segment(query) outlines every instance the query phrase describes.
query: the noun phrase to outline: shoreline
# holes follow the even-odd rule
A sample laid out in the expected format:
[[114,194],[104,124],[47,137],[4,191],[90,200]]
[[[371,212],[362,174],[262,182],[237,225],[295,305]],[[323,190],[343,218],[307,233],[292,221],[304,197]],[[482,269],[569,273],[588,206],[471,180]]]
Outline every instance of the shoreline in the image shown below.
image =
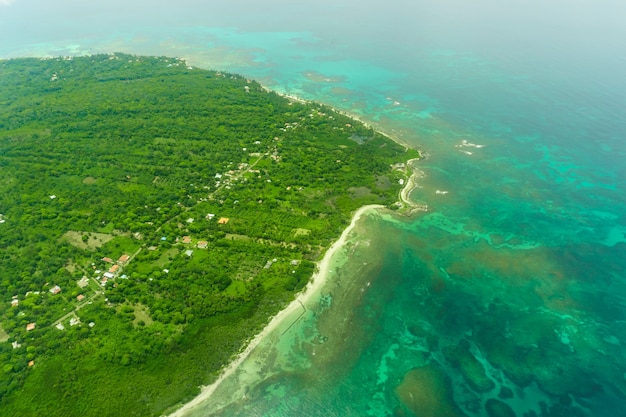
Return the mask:
[[399,193],[399,198],[401,205],[402,214],[408,216],[420,211],[428,211],[428,206],[425,204],[412,201],[409,197],[411,192],[420,187],[416,179],[424,177],[425,173],[419,169],[412,166],[413,162],[420,160],[420,158],[414,158],[407,161],[406,164],[407,169],[411,171],[411,173],[405,185]]
[[[307,308],[303,306],[315,298],[326,284],[331,271],[331,262],[338,252],[345,246],[349,235],[354,229],[359,220],[366,214],[386,207],[378,204],[371,204],[359,208],[352,213],[351,221],[338,238],[329,246],[321,260],[317,262],[316,270],[303,290],[296,294],[294,299],[275,315],[271,317],[261,331],[245,342],[240,352],[232,356],[229,361],[220,369],[217,377],[211,384],[200,387],[200,393],[189,401],[176,404],[165,410],[161,416],[174,417],[183,417],[187,416],[205,403],[225,380],[235,373],[240,366],[261,343],[297,312]],[[424,157],[422,152],[418,150],[420,157],[406,161],[408,177],[403,187],[400,191],[398,204],[404,209],[400,214],[407,215],[424,210],[424,205],[412,202],[409,198],[411,191],[418,187],[416,179],[422,176],[422,172],[412,166],[412,163]],[[336,112],[347,116],[355,120],[408,150],[415,147],[405,142],[396,135],[386,133],[377,126],[362,119],[360,115],[338,109],[332,105],[324,104]],[[260,84],[264,91],[271,91],[290,100],[305,103],[318,102],[314,100],[308,100],[289,94],[278,92]],[[186,58],[178,58],[187,66],[191,66]],[[292,324],[298,321],[299,317],[294,320]]]
[[[240,366],[261,343],[297,312],[307,308],[303,306],[315,298],[326,284],[331,271],[331,262],[338,252],[345,246],[349,235],[363,216],[373,211],[386,208],[376,203],[359,207],[352,215],[351,221],[338,238],[329,246],[321,260],[317,262],[316,270],[303,290],[296,294],[294,299],[275,315],[271,317],[261,331],[245,342],[240,352],[235,355],[220,369],[217,377],[211,384],[201,386],[199,394],[187,402],[176,404],[163,411],[162,417],[183,417],[187,416],[205,403],[225,380],[235,373]],[[401,214],[409,216],[415,212],[428,210],[422,204],[412,202],[409,198],[410,193],[418,187],[416,179],[423,176],[422,172],[412,166],[414,162],[423,158],[422,152],[418,150],[420,157],[411,159],[406,162],[408,177],[398,196],[398,203],[403,210]],[[356,120],[377,133],[400,145],[406,150],[415,148],[395,135],[386,133],[377,126],[362,119],[362,116],[346,111],[341,110],[331,105],[323,104],[336,112]],[[278,92],[260,84],[263,90],[275,93],[290,100],[303,103],[318,102],[314,100],[308,100],[289,94]],[[178,58],[188,66],[189,62],[184,58]],[[298,321],[299,317],[292,321],[292,325]]]
[[[339,109],[329,104],[322,103],[315,100],[307,100],[291,94],[279,92],[261,84],[260,84],[263,90],[269,92],[273,92],[281,96],[294,101],[302,103],[317,103],[322,104],[330,108],[337,113],[347,116],[361,123],[366,127],[372,129],[377,133],[385,137],[402,146],[407,150],[414,147],[397,136],[386,132],[378,126],[363,119],[361,115],[352,112]],[[418,148],[417,150],[420,155],[420,158],[424,158],[422,153]]]
[[[428,211],[428,205],[410,200],[409,196],[411,192],[420,187],[416,179],[425,177],[425,173],[421,170],[413,166],[413,163],[427,158],[427,154],[404,141],[396,135],[389,134],[382,130],[377,126],[364,120],[358,115],[351,112],[338,109],[331,105],[326,104],[319,102],[329,107],[336,112],[347,116],[358,121],[367,127],[372,129],[377,133],[402,146],[407,150],[412,149],[416,149],[420,157],[411,159],[405,162],[407,172],[410,172],[406,183],[399,193],[399,199],[398,203],[400,207],[402,216],[410,216],[418,212],[424,212]],[[316,103],[316,100],[307,100],[292,94],[279,92],[259,83],[262,89],[267,92],[273,92],[287,99],[302,103]]]
[[[410,200],[409,196],[411,192],[420,187],[416,179],[425,177],[425,173],[421,170],[413,166],[414,162],[426,159],[428,154],[406,142],[396,135],[389,134],[381,129],[380,127],[364,120],[361,116],[348,111],[343,111],[331,105],[318,102],[329,107],[336,112],[347,116],[358,121],[367,127],[372,129],[377,133],[402,146],[407,150],[412,149],[416,149],[420,157],[406,161],[406,169],[410,174],[407,179],[407,183],[403,187],[400,192],[398,197],[399,199],[398,203],[401,210],[401,214],[405,216],[410,216],[418,212],[424,212],[428,211],[428,205]],[[267,92],[273,92],[287,99],[302,103],[319,103],[314,100],[307,100],[291,94],[279,92],[259,83],[262,89]]]
[[[258,334],[254,336],[243,350],[221,370],[219,375],[213,383],[201,387],[201,392],[194,398],[168,414],[163,414],[164,417],[184,417],[210,398],[223,381],[232,375],[266,337],[276,331],[286,319],[300,309],[305,308],[304,304],[311,300],[325,286],[330,270],[330,263],[337,252],[345,245],[348,236],[362,216],[371,210],[384,209],[383,205],[372,204],[361,207],[354,212],[350,223],[343,231],[339,238],[333,242],[317,265],[316,270],[304,289],[282,310],[278,312]],[[414,202],[409,199],[410,193],[419,187],[416,180],[425,174],[411,165],[425,156],[418,150],[420,157],[406,161],[406,167],[410,174],[398,197],[402,215],[409,216],[417,212],[429,210],[426,205]],[[412,147],[398,138],[390,136],[364,121],[360,117],[329,106],[335,111],[350,117],[373,129],[378,133],[408,149]],[[263,91],[272,92],[288,99],[306,104],[311,101],[292,95],[275,91],[261,84]]]
[[[329,107],[334,111],[356,120],[365,126],[372,129],[377,133],[402,146],[406,149],[416,149],[420,157],[411,159],[405,162],[407,172],[410,172],[406,183],[399,193],[399,204],[402,215],[410,216],[418,212],[423,212],[428,211],[428,206],[423,203],[419,203],[412,201],[409,197],[410,193],[420,187],[416,180],[425,176],[424,172],[417,168],[413,167],[413,163],[427,158],[427,154],[405,142],[396,135],[389,134],[382,130],[377,126],[362,119],[361,116],[348,111],[343,111],[331,105],[318,102]],[[282,97],[301,103],[317,103],[317,101],[304,99],[295,95],[274,90],[264,85],[259,83],[262,89],[267,92],[273,92]]]
[[361,207],[354,212],[350,224],[343,231],[339,238],[329,247],[321,261],[318,262],[316,270],[306,287],[282,310],[270,319],[269,323],[250,341],[242,352],[222,369],[217,379],[209,385],[202,386],[200,394],[169,414],[162,414],[167,417],[183,417],[187,415],[209,398],[223,381],[235,372],[240,365],[265,338],[276,330],[292,314],[300,309],[318,293],[326,283],[330,270],[330,264],[335,255],[345,244],[349,235],[363,215],[373,210],[384,208],[385,206],[372,204]]

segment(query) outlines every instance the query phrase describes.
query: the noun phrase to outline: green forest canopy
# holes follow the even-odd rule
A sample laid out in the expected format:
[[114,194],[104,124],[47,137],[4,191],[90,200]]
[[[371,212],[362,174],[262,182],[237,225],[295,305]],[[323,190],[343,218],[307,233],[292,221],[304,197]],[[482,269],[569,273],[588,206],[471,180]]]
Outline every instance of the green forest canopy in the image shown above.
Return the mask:
[[154,416],[196,394],[199,385],[209,383],[228,360],[305,286],[315,269],[315,262],[347,225],[352,211],[363,205],[373,203],[394,206],[405,172],[392,169],[392,165],[418,156],[362,124],[321,104],[297,102],[280,96],[241,76],[191,68],[181,59],[113,54],[73,58],[0,60],[0,394],[0,413],[4,416]]

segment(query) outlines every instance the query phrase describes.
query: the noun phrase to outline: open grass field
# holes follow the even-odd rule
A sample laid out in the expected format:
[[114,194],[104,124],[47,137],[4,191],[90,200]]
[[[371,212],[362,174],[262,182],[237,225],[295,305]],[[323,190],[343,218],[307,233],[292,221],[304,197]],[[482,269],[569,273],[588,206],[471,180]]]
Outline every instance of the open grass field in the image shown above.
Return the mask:
[[9,340],[9,334],[7,333],[6,332],[0,324],[0,344]]
[[[101,233],[91,232],[90,233],[78,231],[68,231],[63,235],[61,239],[66,241],[74,246],[79,248],[88,250],[93,251],[102,246],[114,238],[112,234]],[[83,236],[87,236],[85,241]]]

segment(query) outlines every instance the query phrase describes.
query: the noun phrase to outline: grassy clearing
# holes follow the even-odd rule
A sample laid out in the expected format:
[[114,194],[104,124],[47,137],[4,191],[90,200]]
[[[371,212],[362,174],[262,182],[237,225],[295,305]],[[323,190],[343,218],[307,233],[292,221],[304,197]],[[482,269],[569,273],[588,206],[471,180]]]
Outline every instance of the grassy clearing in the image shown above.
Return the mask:
[[230,296],[237,297],[242,295],[246,293],[246,287],[244,282],[243,281],[233,280],[229,286],[228,286],[224,292],[225,295]]
[[61,238],[77,248],[93,251],[102,246],[113,239],[113,235],[105,233],[74,231],[67,231]]
[[72,274],[77,270],[77,265],[70,259],[65,267],[66,270]]
[[233,234],[227,233],[224,238],[228,240],[249,240],[250,238],[249,236],[238,234]]
[[98,232],[101,233],[110,234],[114,232],[115,228],[114,229],[114,224],[111,222],[104,225],[98,229]]
[[381,175],[376,177],[376,185],[379,189],[384,190],[391,188],[392,184],[392,183],[388,176],[384,175]]
[[143,322],[146,326],[150,326],[154,322],[149,313],[149,308],[142,304],[134,305],[134,312],[135,318],[133,321],[133,326],[139,326],[139,322]]
[[103,247],[103,249],[107,255],[113,259],[117,259],[123,254],[132,254],[140,247],[140,243],[136,240],[131,237],[126,235],[122,236],[116,236],[108,241]]
[[172,259],[178,255],[179,251],[177,248],[170,248],[162,253],[161,255],[153,264],[159,267],[163,267],[170,263],[171,262],[170,258],[173,258]]
[[368,197],[373,195],[372,190],[367,187],[352,187],[348,189],[348,190],[352,198],[357,198]]
[[236,273],[233,278],[234,280],[245,281],[249,281],[253,279],[259,272],[262,268],[262,264],[251,259],[252,260],[242,260]]
[[9,340],[9,334],[5,331],[1,325],[0,326],[0,344]]
[[311,230],[309,229],[300,228],[296,228],[295,230],[294,228],[294,236],[306,236],[310,234]]

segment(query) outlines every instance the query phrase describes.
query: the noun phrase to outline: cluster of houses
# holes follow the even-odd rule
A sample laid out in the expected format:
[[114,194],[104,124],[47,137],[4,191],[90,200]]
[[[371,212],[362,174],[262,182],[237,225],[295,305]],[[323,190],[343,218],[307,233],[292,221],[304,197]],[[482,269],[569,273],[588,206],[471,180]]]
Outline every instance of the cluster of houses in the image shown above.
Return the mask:
[[[188,245],[192,243],[192,237],[187,235],[180,238],[176,238],[176,242]],[[200,240],[196,242],[196,247],[199,249],[207,249],[209,242],[205,240]],[[227,224],[231,219],[224,217],[220,217],[217,221],[218,224]],[[215,214],[210,213],[205,216],[206,220],[211,220],[215,218]],[[189,249],[184,252],[186,256],[191,257],[193,253],[193,250]],[[158,248],[152,245],[148,250],[155,250]],[[191,218],[186,221],[189,223],[194,222]],[[161,240],[166,240],[166,238],[162,238]]]
[[[126,254],[122,254],[117,261],[115,261],[109,257],[102,258],[102,261],[112,264],[108,270],[108,271],[103,274],[101,281],[101,285],[104,286],[108,281],[108,280],[112,279],[120,272],[120,268],[126,264],[130,260],[130,256]],[[97,274],[101,271],[96,271]]]
[[[126,264],[130,259],[129,255],[124,254],[116,261],[114,261],[110,258],[106,257],[101,260],[113,264],[105,274],[102,283],[103,286],[108,279],[114,277],[116,272],[118,272],[120,267]],[[86,288],[89,284],[89,278],[84,275],[82,279],[76,282],[80,288]],[[48,291],[53,295],[61,294],[62,288],[58,285],[54,285]],[[69,324],[71,326],[75,326],[81,324],[80,318],[78,316],[70,317]],[[28,322],[25,327],[26,332],[30,332],[36,329],[37,325],[36,322]],[[19,297],[16,295],[12,297],[11,303],[11,307],[19,307]],[[12,344],[13,349],[21,348],[21,344],[17,341],[13,341]],[[55,327],[60,330],[65,330],[65,325],[60,322],[55,325]],[[32,294],[37,295],[42,294],[38,291],[30,291],[25,294],[25,298]],[[79,303],[86,298],[84,294],[79,294],[76,298]],[[27,366],[31,367],[35,365],[34,361],[30,361]],[[95,323],[93,322],[88,323],[89,327],[94,327]]]
[[[60,293],[61,291],[61,287],[57,285],[56,285],[49,289],[50,294],[56,295]],[[11,307],[18,307],[19,305],[19,299],[18,295],[14,295],[11,300]],[[42,293],[39,291],[29,291],[25,293],[25,297],[27,297],[32,294],[33,295],[39,295]],[[27,331],[34,329],[34,325],[33,328],[29,329],[27,327]],[[46,285],[48,285],[47,282]]]
[[[115,278],[120,272],[122,267],[130,261],[130,255],[124,254],[116,261],[109,257],[101,258],[106,263],[111,264],[107,271],[103,273],[100,283],[103,286],[111,279]],[[81,288],[86,288],[89,284],[89,279],[86,275],[75,283]],[[196,241],[196,247],[199,249],[208,249],[208,241],[204,240]],[[55,285],[48,290],[53,295],[57,295],[63,290],[59,285]],[[80,324],[80,319],[76,316],[70,318],[69,325],[74,326]],[[16,308],[19,304],[19,299],[17,295],[12,297],[11,306]],[[36,322],[31,322],[26,325],[26,331],[29,332],[36,328]],[[191,236],[183,236],[181,240],[183,244],[191,244],[192,240]],[[221,217],[216,221],[220,224],[226,224],[231,220],[225,217]],[[79,294],[76,298],[79,303],[86,298],[84,294]],[[216,214],[210,213],[206,215],[206,220],[212,220]],[[65,326],[59,322],[55,327],[60,330],[64,330]],[[13,348],[21,347],[18,342],[13,342]],[[32,294],[40,294],[39,290],[34,292],[28,292],[25,296]],[[187,249],[186,253],[189,257],[194,252]],[[102,271],[96,269],[95,274],[99,276]],[[90,322],[88,326],[93,327],[96,323]],[[33,366],[35,362],[31,361],[28,366]],[[155,250],[158,248],[154,246],[148,249]],[[188,223],[193,222],[193,218],[189,220]],[[57,196],[51,196],[52,199]],[[1,216],[0,219],[4,220]]]
[[[56,285],[49,289],[50,294],[56,295],[63,291],[59,285]],[[87,277],[84,277],[76,283],[82,288],[86,287],[89,281]],[[17,295],[12,297],[11,303],[11,307],[17,307],[19,304],[19,299]],[[26,325],[26,331],[29,332],[36,328],[36,322],[31,322]],[[76,316],[70,320],[70,325],[73,326],[80,323],[80,321]],[[78,302],[82,301],[86,298],[83,294],[79,294],[76,298]],[[25,294],[26,297],[32,294],[39,295],[40,293],[39,291],[31,292],[30,291]],[[64,330],[63,324],[60,323],[55,326],[60,330]],[[17,342],[13,342],[13,348],[15,349],[21,346]]]
[[[208,241],[201,240],[196,243],[196,247],[199,249],[207,249],[208,247]],[[184,236],[181,240],[183,244],[191,244],[192,240],[190,236]],[[185,251],[185,255],[189,257],[191,257],[193,253],[193,250],[189,249]]]

